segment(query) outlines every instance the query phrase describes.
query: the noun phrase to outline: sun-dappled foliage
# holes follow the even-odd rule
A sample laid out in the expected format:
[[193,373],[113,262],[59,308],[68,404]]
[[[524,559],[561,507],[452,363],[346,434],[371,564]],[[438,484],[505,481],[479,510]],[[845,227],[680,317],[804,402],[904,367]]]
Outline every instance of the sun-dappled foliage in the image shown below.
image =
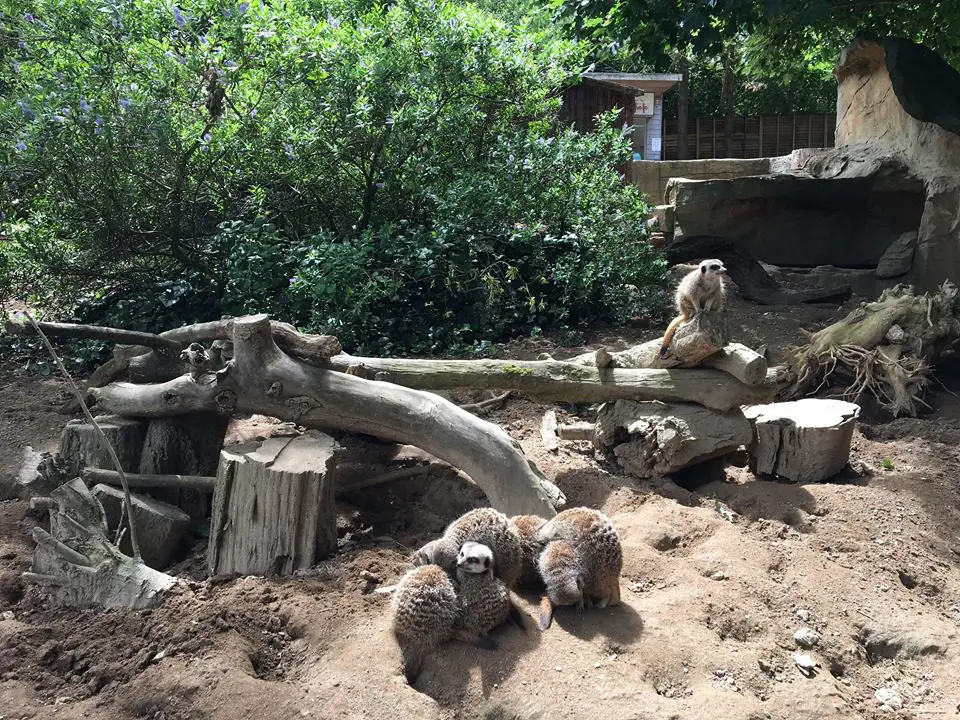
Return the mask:
[[664,263],[643,241],[644,200],[621,180],[617,167],[629,156],[627,140],[609,122],[597,134],[579,135],[558,126],[559,90],[583,68],[585,47],[562,37],[549,23],[527,23],[518,9],[508,23],[469,3],[415,0],[386,5],[360,0],[258,2],[127,0],[8,0],[0,16],[0,213],[0,284],[5,292],[68,310],[79,300],[78,317],[151,330],[228,313],[266,311],[310,329],[337,332],[351,349],[419,352],[482,346],[524,331],[610,319],[658,307]]

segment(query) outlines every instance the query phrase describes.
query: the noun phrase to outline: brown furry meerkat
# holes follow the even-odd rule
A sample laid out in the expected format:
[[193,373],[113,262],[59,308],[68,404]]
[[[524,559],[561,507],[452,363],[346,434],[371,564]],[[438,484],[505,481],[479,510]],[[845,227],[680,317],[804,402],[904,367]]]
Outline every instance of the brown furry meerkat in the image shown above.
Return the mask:
[[675,292],[675,304],[679,314],[669,325],[664,335],[659,352],[660,356],[665,355],[676,331],[679,327],[701,311],[720,311],[724,309],[726,296],[726,289],[723,277],[727,271],[721,260],[709,259],[701,262],[697,269],[686,274],[681,280]]
[[451,572],[456,571],[458,555],[463,544],[470,541],[486,545],[492,550],[494,559],[493,573],[505,583],[508,589],[515,588],[522,572],[523,554],[520,538],[515,528],[511,526],[507,516],[491,508],[480,508],[468,512],[448,525],[442,537],[428,543],[412,555],[414,565],[436,564]]
[[540,627],[544,630],[550,627],[554,608],[558,606],[575,605],[579,614],[587,603],[601,608],[618,604],[620,600],[619,578],[623,563],[623,554],[619,534],[609,518],[597,510],[582,507],[565,510],[546,522],[537,533],[537,538],[544,546],[537,560],[537,568],[546,588],[546,594],[541,598]]
[[401,579],[394,592],[392,603],[393,612],[392,631],[401,651],[404,676],[409,684],[413,684],[420,673],[424,659],[447,641],[454,639],[485,649],[496,649],[496,643],[488,636],[490,632],[511,617],[522,626],[506,585],[493,574],[494,558],[491,548],[475,542],[466,542],[457,553],[455,582],[446,570],[435,564],[422,565],[407,572]]
[[468,541],[461,547],[457,560],[457,573],[458,595],[461,612],[455,627],[460,640],[492,649],[496,647],[488,637],[489,633],[508,619],[513,611],[509,590],[504,582],[493,574],[494,558],[492,550],[484,544]]
[[393,614],[392,631],[400,648],[404,675],[408,683],[413,684],[420,672],[424,658],[452,637],[454,627],[460,617],[461,610],[454,583],[444,569],[436,565],[425,565],[413,569],[404,574],[397,586],[392,599]]
[[531,590],[540,590],[544,587],[537,568],[537,560],[543,549],[543,545],[537,538],[537,534],[547,520],[539,516],[533,515],[518,515],[510,518],[510,524],[520,537],[523,558],[521,575],[518,584],[519,588]]

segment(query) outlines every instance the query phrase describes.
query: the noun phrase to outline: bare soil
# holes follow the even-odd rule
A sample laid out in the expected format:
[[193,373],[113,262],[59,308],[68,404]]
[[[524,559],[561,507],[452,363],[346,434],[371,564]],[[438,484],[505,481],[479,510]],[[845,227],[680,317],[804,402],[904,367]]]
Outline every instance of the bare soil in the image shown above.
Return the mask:
[[[399,674],[399,653],[389,633],[389,600],[369,591],[359,576],[364,569],[391,584],[408,568],[407,552],[438,534],[449,520],[486,501],[480,491],[450,471],[437,470],[413,479],[356,492],[340,504],[340,550],[335,557],[292,579],[203,577],[204,541],[170,571],[191,581],[154,611],[50,609],[41,593],[20,583],[32,555],[31,527],[44,519],[17,498],[0,504],[0,718],[210,720],[316,718],[536,718],[677,719],[949,717],[960,714],[960,570],[960,400],[944,388],[933,394],[934,412],[923,418],[861,424],[854,438],[852,468],[832,483],[797,485],[757,480],[744,468],[717,463],[669,480],[643,483],[625,476],[587,444],[568,443],[553,455],[543,448],[537,428],[545,407],[517,396],[484,413],[516,437],[526,452],[575,504],[601,508],[622,532],[625,551],[621,606],[577,614],[561,609],[552,628],[541,634],[533,620],[536,597],[520,598],[530,618],[526,632],[509,625],[497,631],[497,652],[452,643],[428,660],[416,687],[407,687]],[[27,377],[0,368],[0,490],[11,488],[24,446],[53,447],[66,417],[56,412],[67,396],[60,381]],[[733,300],[736,340],[774,352],[842,316],[848,306],[762,307]],[[561,347],[547,339],[519,341],[507,350],[512,357],[533,358],[544,350],[562,358],[601,345],[616,349],[655,336],[658,330],[640,327],[595,333],[583,347]],[[888,657],[901,639],[885,645],[867,640],[871,632],[904,633],[926,655]],[[895,714],[880,708],[877,689],[896,692],[904,708]],[[803,627],[819,633],[819,644],[800,651],[793,634]],[[801,651],[818,664],[811,678],[800,672],[793,659]],[[561,418],[588,414],[588,408],[558,405]],[[461,404],[486,397],[465,391],[452,396]]]

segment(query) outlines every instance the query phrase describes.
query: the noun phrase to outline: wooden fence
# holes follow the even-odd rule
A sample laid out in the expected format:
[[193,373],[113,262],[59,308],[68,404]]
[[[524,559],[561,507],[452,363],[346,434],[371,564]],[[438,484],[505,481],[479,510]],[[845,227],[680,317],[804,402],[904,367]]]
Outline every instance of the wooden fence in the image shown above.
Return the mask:
[[[740,116],[733,118],[733,153],[727,156],[724,133],[725,117],[699,117],[690,119],[688,126],[688,159],[773,157],[788,154],[794,149],[812,147],[833,147],[835,140],[836,114],[813,115],[762,116],[758,117]],[[678,160],[678,124],[675,118],[665,118],[663,142],[663,160]]]

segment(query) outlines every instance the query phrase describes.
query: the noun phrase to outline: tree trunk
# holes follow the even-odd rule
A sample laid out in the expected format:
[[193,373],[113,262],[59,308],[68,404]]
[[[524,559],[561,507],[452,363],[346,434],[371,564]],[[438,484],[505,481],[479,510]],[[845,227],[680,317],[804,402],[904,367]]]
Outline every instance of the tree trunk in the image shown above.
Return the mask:
[[723,64],[722,107],[724,115],[724,139],[725,157],[730,158],[734,157],[734,129],[735,107],[735,49],[732,42],[727,42],[723,50]]
[[751,465],[754,472],[763,475],[771,475],[796,482],[820,482],[840,472],[848,464],[852,437],[860,409],[858,405],[837,400],[807,398],[794,402],[779,403],[745,408],[745,415],[754,427],[754,441],[751,450]]
[[177,582],[176,578],[157,571],[121,553],[110,541],[103,509],[78,477],[54,490],[49,497],[36,499],[34,505],[49,507],[50,533],[36,526],[32,535],[36,543],[31,571],[23,574],[24,580],[44,587],[53,605],[81,607],[90,606],[140,609],[156,606]]
[[[82,420],[71,420],[64,428],[61,434],[59,454],[62,459],[64,469],[68,478],[77,477],[83,467],[115,468],[113,463],[94,426]],[[146,428],[146,424],[142,421],[128,417],[100,416],[96,420],[116,452],[124,471],[136,471],[139,465]]]
[[690,94],[689,75],[689,61],[684,52],[677,56],[677,69],[683,77],[677,88],[677,107],[678,137],[677,160],[685,160],[689,158],[689,98]]
[[214,495],[210,538],[208,546],[208,570],[211,575],[232,573],[266,575],[274,574],[287,575],[310,566],[335,552],[337,540],[334,495],[336,441],[314,430],[294,438],[275,438],[222,451]]
[[523,455],[518,444],[499,427],[477,417],[438,396],[385,383],[372,383],[361,378],[301,363],[281,352],[274,342],[266,316],[255,316],[234,321],[234,362],[208,382],[196,383],[187,375],[162,384],[141,386],[121,382],[90,391],[100,407],[115,408],[122,415],[141,417],[165,417],[200,411],[259,413],[317,428],[336,428],[406,444],[414,444],[466,472],[485,493],[493,506],[509,514],[555,514],[555,506],[564,503],[563,495]]
[[[228,419],[215,413],[199,413],[181,417],[152,419],[148,426],[138,469],[139,474],[175,474],[209,476],[216,474]],[[185,511],[194,525],[202,524],[208,516],[209,508],[208,496],[197,489],[185,488],[154,488],[149,494],[157,499],[173,505]]]

